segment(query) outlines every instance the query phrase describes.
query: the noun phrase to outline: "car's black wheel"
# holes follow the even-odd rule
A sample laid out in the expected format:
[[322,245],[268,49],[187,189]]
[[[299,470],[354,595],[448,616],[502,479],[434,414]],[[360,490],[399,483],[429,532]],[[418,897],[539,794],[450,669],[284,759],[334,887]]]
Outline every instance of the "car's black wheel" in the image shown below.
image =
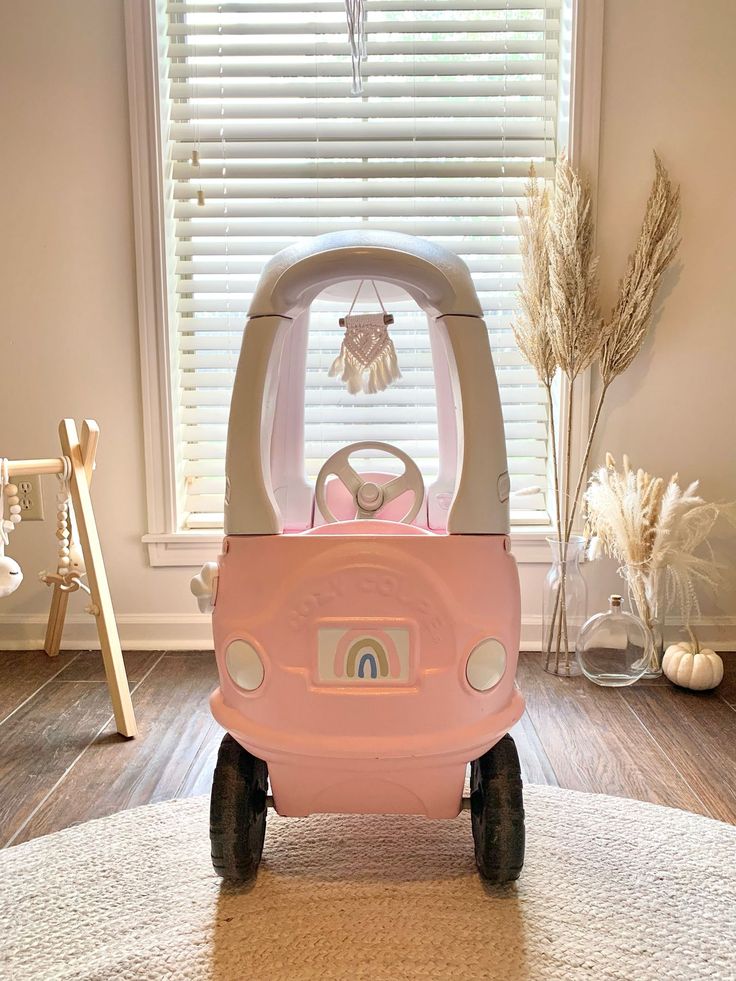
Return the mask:
[[245,882],[255,877],[261,858],[266,828],[268,771],[266,763],[250,754],[230,734],[226,734],[222,741],[214,774],[211,798],[210,823],[211,855],[215,871],[227,881]]
[[523,866],[525,845],[525,831],[522,784],[518,754],[512,737],[507,734],[483,756],[471,763],[471,816],[477,866],[482,878],[494,883],[504,883],[518,879]]

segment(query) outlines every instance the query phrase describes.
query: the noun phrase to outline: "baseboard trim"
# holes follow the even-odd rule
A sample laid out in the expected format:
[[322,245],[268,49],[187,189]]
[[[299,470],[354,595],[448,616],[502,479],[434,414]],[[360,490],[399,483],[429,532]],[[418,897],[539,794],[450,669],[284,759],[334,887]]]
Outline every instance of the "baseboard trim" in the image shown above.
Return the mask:
[[[190,614],[118,614],[116,618],[121,644],[124,650],[212,650],[213,642],[210,617],[194,613]],[[25,650],[42,649],[44,641],[47,619],[45,615],[34,615],[23,617],[0,614],[0,650]],[[61,650],[99,650],[99,642],[95,623],[91,616],[84,614],[67,615]]]
[[[696,633],[702,646],[721,652],[736,652],[736,616],[713,616],[691,619],[691,626]],[[523,651],[538,652],[542,651],[542,616],[527,616],[522,618],[521,642],[520,646]],[[667,623],[665,631],[665,643],[672,643],[689,639],[681,621],[674,620]]]
[[[118,614],[117,621],[122,645],[125,650],[211,650],[213,646],[211,626],[209,616],[194,613],[190,614]],[[46,625],[46,615],[21,616],[14,614],[0,614],[0,650],[33,650],[43,648]],[[717,651],[736,651],[736,616],[700,617],[692,623],[701,643]],[[87,614],[68,615],[62,643],[62,650],[99,650],[95,621]],[[521,648],[526,651],[541,651],[541,616],[527,616],[522,619]],[[676,623],[667,628],[667,640],[686,639]]]

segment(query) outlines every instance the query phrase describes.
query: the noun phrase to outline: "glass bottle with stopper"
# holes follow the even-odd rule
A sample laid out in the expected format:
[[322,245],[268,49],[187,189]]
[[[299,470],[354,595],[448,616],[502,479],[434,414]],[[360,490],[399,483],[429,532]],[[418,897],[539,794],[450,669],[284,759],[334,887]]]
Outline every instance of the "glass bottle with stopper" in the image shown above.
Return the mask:
[[614,594],[609,597],[609,611],[592,616],[582,627],[576,645],[576,656],[583,674],[591,681],[602,686],[628,686],[639,680],[646,672],[652,638],[650,632],[638,617],[622,609],[622,596]]

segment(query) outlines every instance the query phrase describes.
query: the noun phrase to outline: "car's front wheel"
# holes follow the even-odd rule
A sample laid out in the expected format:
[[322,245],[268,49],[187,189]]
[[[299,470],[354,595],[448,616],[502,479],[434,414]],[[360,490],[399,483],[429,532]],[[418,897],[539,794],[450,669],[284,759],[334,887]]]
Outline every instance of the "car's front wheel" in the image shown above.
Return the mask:
[[266,828],[268,772],[266,763],[246,751],[229,733],[222,740],[214,773],[210,811],[210,832],[212,861],[215,871],[224,879],[235,882],[247,882],[255,877],[261,859]]
[[525,829],[521,773],[518,754],[512,737],[507,734],[480,758],[471,763],[471,791],[470,804],[476,863],[482,878],[494,883],[504,883],[518,879],[523,866],[525,846]]

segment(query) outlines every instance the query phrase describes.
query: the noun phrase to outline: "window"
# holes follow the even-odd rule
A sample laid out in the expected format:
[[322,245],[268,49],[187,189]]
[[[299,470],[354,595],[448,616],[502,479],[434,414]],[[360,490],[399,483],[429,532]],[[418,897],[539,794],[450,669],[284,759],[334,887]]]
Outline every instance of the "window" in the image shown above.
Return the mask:
[[[299,237],[355,227],[398,230],[437,240],[459,254],[470,266],[483,305],[501,389],[512,485],[512,520],[546,525],[547,425],[543,394],[515,346],[511,330],[519,271],[517,206],[532,161],[541,176],[550,176],[559,134],[566,128],[569,81],[569,11],[562,0],[368,0],[368,50],[362,97],[350,96],[351,68],[343,0],[245,0],[239,3],[174,0],[156,3],[161,151],[162,233],[165,243],[168,296],[166,377],[176,508],[174,529],[221,528],[228,404],[246,311],[264,261]],[[429,343],[423,318],[408,298],[390,303],[403,380],[380,395],[351,397],[326,372],[341,343],[337,320],[350,303],[326,297],[317,304],[310,334],[305,441],[310,475],[337,446],[358,438],[383,439],[406,448],[430,478],[436,465],[436,420]]]

